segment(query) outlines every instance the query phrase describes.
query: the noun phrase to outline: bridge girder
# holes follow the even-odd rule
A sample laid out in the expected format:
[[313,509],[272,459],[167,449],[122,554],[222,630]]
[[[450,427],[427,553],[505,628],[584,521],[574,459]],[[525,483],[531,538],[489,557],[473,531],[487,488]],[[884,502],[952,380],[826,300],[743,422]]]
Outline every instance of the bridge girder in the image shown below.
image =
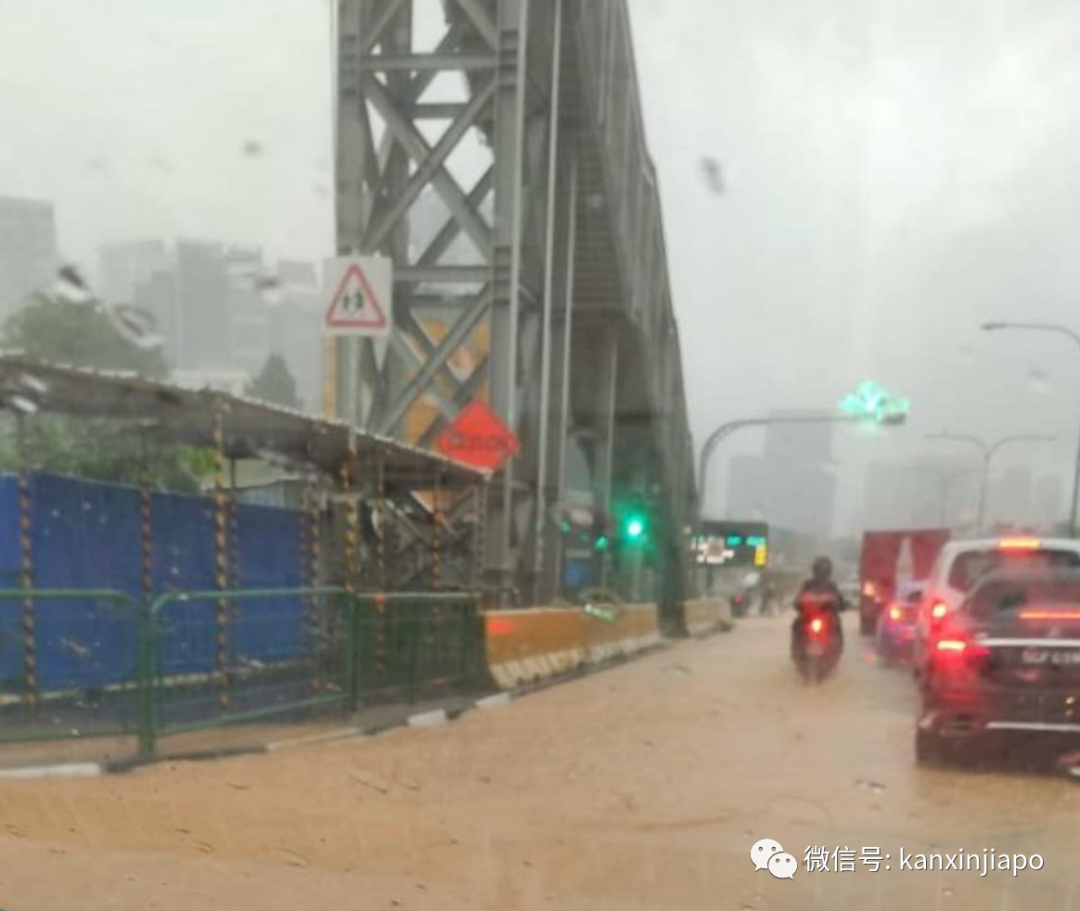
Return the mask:
[[[613,489],[634,485],[656,492],[664,542],[682,575],[682,527],[694,498],[689,446],[677,336],[668,287],[658,191],[644,140],[626,0],[337,0],[337,233],[339,252],[388,255],[395,262],[394,327],[388,343],[351,340],[336,343],[337,397],[342,415],[371,430],[427,443],[476,394],[486,398],[521,438],[523,456],[493,479],[486,536],[486,576],[491,587],[542,600],[558,592],[562,541],[548,515],[565,494],[566,439],[576,433],[593,464],[593,495],[600,507],[609,508]],[[443,218],[437,230],[420,225],[420,210],[434,199]]]

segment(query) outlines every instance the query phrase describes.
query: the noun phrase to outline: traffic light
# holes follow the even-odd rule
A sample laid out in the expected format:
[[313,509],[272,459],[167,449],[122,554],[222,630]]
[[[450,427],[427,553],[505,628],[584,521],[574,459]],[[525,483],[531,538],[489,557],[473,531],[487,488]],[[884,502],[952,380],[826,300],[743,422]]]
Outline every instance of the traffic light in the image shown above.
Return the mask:
[[594,519],[592,540],[593,542],[593,549],[597,551],[606,551],[610,549],[611,543],[611,537],[609,531],[609,526],[607,518],[603,516],[598,516]]
[[629,543],[638,543],[646,536],[647,528],[647,520],[643,513],[632,513],[625,518],[623,526],[624,536]]

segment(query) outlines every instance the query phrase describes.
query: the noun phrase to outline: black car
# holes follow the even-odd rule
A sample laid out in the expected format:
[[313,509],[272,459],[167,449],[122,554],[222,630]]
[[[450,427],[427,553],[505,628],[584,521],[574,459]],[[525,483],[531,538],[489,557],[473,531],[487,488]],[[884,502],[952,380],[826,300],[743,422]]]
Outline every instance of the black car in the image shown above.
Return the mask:
[[948,759],[973,759],[986,754],[1046,747],[1062,752],[1080,749],[1080,569],[1013,569],[990,573],[974,588],[933,639],[921,680],[921,706],[916,733],[916,756],[920,762]]

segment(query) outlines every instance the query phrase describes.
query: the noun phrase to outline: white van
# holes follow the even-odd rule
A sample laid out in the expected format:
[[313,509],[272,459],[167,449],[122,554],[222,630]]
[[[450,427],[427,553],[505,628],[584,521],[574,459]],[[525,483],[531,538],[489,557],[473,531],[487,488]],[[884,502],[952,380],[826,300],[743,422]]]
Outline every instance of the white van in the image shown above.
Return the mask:
[[998,538],[951,541],[944,545],[928,578],[916,625],[913,660],[915,672],[919,673],[924,662],[927,644],[951,612],[956,610],[980,578],[989,571],[1004,568],[1050,567],[1080,569],[1080,540],[1043,538],[1025,535],[1013,535]]

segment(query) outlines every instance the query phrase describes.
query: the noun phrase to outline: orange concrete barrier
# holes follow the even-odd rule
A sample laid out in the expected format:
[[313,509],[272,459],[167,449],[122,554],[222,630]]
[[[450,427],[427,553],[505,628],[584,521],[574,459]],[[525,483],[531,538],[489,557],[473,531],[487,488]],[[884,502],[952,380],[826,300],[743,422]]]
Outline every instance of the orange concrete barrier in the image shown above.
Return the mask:
[[685,601],[684,608],[685,621],[688,633],[692,636],[704,635],[718,630],[731,619],[730,607],[727,601],[719,599]]
[[487,663],[492,676],[501,688],[510,689],[525,683],[569,672],[581,667],[632,654],[656,645],[661,641],[655,605],[625,605],[618,607],[603,607],[591,612],[581,608],[541,608],[486,612],[484,616]]

